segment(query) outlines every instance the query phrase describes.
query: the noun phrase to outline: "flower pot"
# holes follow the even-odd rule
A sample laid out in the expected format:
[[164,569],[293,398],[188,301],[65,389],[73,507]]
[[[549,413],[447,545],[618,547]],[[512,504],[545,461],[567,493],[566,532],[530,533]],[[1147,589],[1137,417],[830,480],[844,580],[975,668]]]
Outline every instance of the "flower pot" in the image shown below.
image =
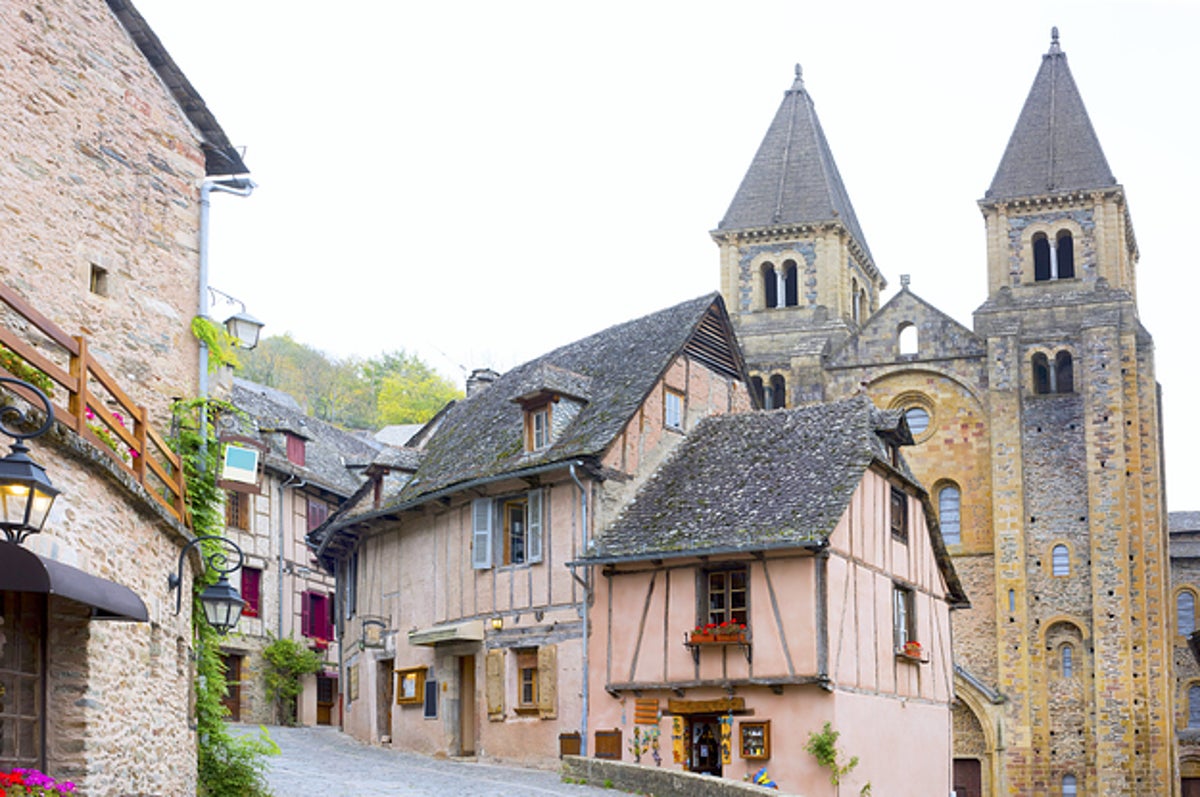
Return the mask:
[[716,638],[710,634],[699,634],[693,633],[690,637],[690,643],[695,644],[710,643],[715,641]]

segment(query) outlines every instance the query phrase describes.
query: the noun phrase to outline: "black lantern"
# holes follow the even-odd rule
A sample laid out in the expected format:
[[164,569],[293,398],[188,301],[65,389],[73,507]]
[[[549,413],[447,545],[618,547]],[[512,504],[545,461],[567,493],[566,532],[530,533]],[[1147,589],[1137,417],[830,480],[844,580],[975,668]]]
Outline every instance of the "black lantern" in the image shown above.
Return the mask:
[[243,310],[231,316],[224,322],[228,333],[237,340],[242,348],[253,349],[257,346],[264,323]]
[[[0,431],[14,438],[10,453],[0,460],[0,526],[9,542],[20,544],[27,536],[40,532],[59,492],[50,482],[43,467],[28,456],[29,449],[22,441],[44,434],[54,422],[53,408],[47,396],[35,386],[25,381],[7,377],[0,377],[0,382],[12,384],[37,398],[45,414],[45,421],[33,432],[18,431],[33,423],[32,412],[22,410],[13,405],[0,408]],[[15,430],[11,424],[18,424]]]
[[[245,602],[225,576],[241,568],[244,558],[242,550],[233,541],[218,535],[206,535],[194,539],[185,546],[180,554],[177,572],[168,576],[169,589],[177,590],[177,597],[175,615],[181,611],[183,562],[188,551],[203,541],[211,540],[220,544],[225,550],[218,549],[203,556],[206,567],[214,569],[219,575],[218,581],[202,590],[200,599],[207,621],[222,636],[235,628],[240,618]],[[230,557],[236,554],[236,561]]]

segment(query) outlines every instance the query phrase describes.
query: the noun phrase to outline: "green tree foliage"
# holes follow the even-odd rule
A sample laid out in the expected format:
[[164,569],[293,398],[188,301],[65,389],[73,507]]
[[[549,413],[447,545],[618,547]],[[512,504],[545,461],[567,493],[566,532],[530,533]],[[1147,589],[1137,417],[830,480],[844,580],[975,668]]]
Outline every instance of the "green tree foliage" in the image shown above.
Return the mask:
[[303,690],[301,677],[319,672],[324,664],[318,653],[303,646],[292,638],[274,639],[262,652],[268,664],[265,677],[268,693],[275,702],[280,723],[284,725],[294,725],[296,716],[296,700]]
[[452,383],[415,355],[397,349],[365,360],[357,358],[335,359],[287,335],[265,338],[254,351],[241,354],[239,376],[283,391],[296,398],[306,413],[331,423],[349,428],[374,429],[391,424],[424,423],[447,403],[463,395]]

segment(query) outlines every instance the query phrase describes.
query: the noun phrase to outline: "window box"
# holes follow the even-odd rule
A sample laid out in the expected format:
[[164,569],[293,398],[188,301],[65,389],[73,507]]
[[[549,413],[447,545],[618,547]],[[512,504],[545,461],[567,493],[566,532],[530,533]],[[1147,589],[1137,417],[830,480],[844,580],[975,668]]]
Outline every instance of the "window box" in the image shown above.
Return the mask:
[[913,639],[905,642],[901,648],[897,650],[897,656],[910,661],[921,663],[927,663],[928,659],[924,657],[924,651],[922,645]]
[[701,648],[710,647],[723,647],[735,645],[741,648],[748,662],[752,661],[752,650],[750,630],[746,626],[738,624],[719,626],[700,626],[684,634],[684,644],[692,653],[694,659],[698,664]]

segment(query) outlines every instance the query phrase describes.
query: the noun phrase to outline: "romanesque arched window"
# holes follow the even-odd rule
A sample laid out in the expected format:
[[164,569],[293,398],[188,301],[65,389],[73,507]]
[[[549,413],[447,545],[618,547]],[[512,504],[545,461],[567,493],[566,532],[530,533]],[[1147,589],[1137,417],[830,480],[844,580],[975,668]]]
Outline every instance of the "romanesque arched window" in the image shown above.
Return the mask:
[[1055,356],[1054,381],[1054,392],[1061,393],[1069,393],[1074,391],[1073,384],[1073,361],[1070,353],[1064,350],[1058,352]]
[[1070,569],[1070,560],[1069,551],[1066,545],[1062,544],[1056,544],[1052,550],[1052,576],[1065,576],[1069,575]]
[[1063,775],[1062,782],[1062,793],[1063,797],[1076,797],[1077,793],[1077,784],[1076,777],[1071,774]]
[[786,260],[783,265],[783,300],[780,304],[783,306],[793,307],[798,305],[798,271],[796,262],[792,260]]
[[1178,593],[1176,601],[1177,629],[1178,634],[1185,636],[1189,635],[1196,630],[1195,621],[1195,595],[1192,591],[1185,589]]
[[852,278],[851,285],[851,306],[852,318],[855,323],[861,323],[860,305],[859,300],[859,293],[857,280]]
[[957,545],[961,543],[961,528],[960,523],[961,501],[961,493],[957,485],[951,483],[942,487],[938,493],[938,518],[943,538],[947,545]]
[[1060,670],[1062,678],[1070,678],[1074,676],[1074,647],[1069,643],[1065,643],[1060,648]]
[[1188,728],[1200,728],[1200,685],[1194,684],[1188,687]]
[[1054,278],[1059,279],[1067,279],[1075,277],[1074,266],[1073,238],[1071,232],[1063,229],[1057,235],[1055,252],[1056,258],[1057,273]]
[[771,308],[778,306],[778,299],[779,295],[778,286],[778,280],[774,264],[767,262],[762,265],[761,270],[764,295],[764,307]]
[[1035,281],[1046,281],[1052,279],[1051,270],[1051,250],[1048,238],[1044,233],[1036,233],[1032,239],[1032,245],[1034,264],[1034,275]]
[[917,354],[919,347],[918,328],[910,322],[906,322],[900,325],[898,332],[898,350],[900,355],[913,355]]
[[772,404],[771,408],[783,408],[787,406],[786,399],[786,384],[785,379],[782,375],[776,374],[771,377],[770,384],[770,390],[772,397]]
[[1052,373],[1047,356],[1043,353],[1039,352],[1033,355],[1032,360],[1032,364],[1034,391],[1037,394],[1047,394],[1053,392],[1052,385]]

